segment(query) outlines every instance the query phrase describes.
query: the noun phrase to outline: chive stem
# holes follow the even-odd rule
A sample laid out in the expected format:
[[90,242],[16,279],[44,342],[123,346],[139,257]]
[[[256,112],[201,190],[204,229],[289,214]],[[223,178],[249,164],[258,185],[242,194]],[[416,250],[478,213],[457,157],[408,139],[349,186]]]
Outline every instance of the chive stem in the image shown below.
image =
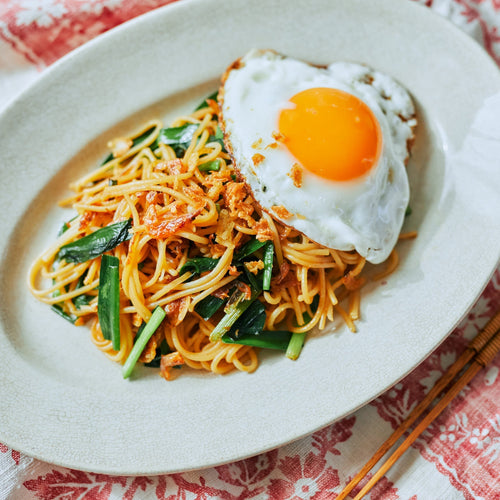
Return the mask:
[[221,163],[219,159],[214,159],[216,160],[209,161],[198,165],[198,170],[201,172],[215,171],[219,171],[220,169],[220,165]]
[[222,337],[222,342],[230,344],[238,344],[270,349],[277,350],[286,351],[292,334],[288,331],[262,331],[257,334],[252,333],[248,334],[242,333],[238,333],[233,339],[230,335],[226,334]]
[[286,355],[289,359],[296,360],[299,356],[305,341],[306,333],[293,333],[291,337],[286,351]]
[[111,224],[85,236],[62,246],[57,255],[58,259],[64,260],[68,263],[81,263],[95,258],[113,249],[121,243],[130,239],[132,234],[129,231],[132,225],[132,218],[124,221]]
[[101,259],[98,301],[98,314],[99,322],[104,339],[112,341],[112,346],[115,351],[119,351],[120,347],[120,295],[119,272],[119,260],[117,257],[105,254]]
[[274,252],[274,244],[269,240],[266,244],[264,251],[264,262],[263,285],[263,291],[269,291],[270,289],[272,273]]
[[55,304],[51,306],[51,309],[60,316],[71,323],[74,324],[77,318],[77,317],[71,314],[65,313],[61,305],[57,304]]
[[163,320],[166,314],[164,310],[161,306],[157,306],[154,310],[151,317],[142,331],[139,337],[136,341],[122,369],[123,378],[128,378],[131,374],[133,369],[150,338],[157,329]]
[[240,248],[238,252],[233,256],[233,262],[237,262],[241,261],[261,248],[268,242],[264,241],[260,241],[255,238],[252,238]]
[[257,297],[258,293],[254,293],[249,300],[243,300],[244,293],[240,291],[236,301],[226,307],[224,317],[219,322],[211,333],[210,336],[210,341],[215,342],[219,341],[225,333],[229,331],[231,327],[236,321],[248,308]]

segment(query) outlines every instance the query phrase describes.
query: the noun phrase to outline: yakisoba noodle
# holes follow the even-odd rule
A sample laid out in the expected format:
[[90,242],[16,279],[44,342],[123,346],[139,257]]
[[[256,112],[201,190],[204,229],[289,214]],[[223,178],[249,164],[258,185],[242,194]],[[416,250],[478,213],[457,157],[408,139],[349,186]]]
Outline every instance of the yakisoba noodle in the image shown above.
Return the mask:
[[[75,209],[78,215],[70,221],[55,243],[34,262],[29,275],[29,285],[33,294],[40,300],[56,307],[78,325],[89,324],[93,343],[112,360],[122,363],[128,358],[141,323],[149,321],[154,307],[161,306],[168,314],[142,352],[140,362],[151,362],[164,339],[171,353],[162,357],[161,374],[169,380],[172,366],[179,364],[220,374],[236,369],[252,373],[259,363],[255,347],[210,341],[209,337],[221,313],[206,321],[195,310],[196,305],[211,295],[227,296],[234,287],[243,286],[243,274],[231,263],[235,253],[253,236],[259,241],[270,240],[274,243],[274,269],[270,290],[260,294],[258,299],[266,309],[265,330],[288,330],[295,333],[305,333],[316,327],[322,329],[338,315],[355,332],[354,321],[359,318],[360,290],[365,281],[362,275],[366,260],[354,251],[348,252],[329,249],[316,244],[303,235],[275,221],[256,204],[243,183],[236,179],[228,156],[219,140],[213,140],[217,133],[217,104],[207,99],[209,105],[175,121],[171,127],[192,123],[198,126],[181,158],[177,158],[175,148],[157,141],[163,124],[157,120],[147,123],[131,137],[114,139],[110,145],[114,156],[102,166],[70,185],[75,194],[59,204]],[[119,258],[120,288],[120,348],[115,352],[110,341],[103,338],[97,314],[97,302],[101,258],[97,257],[82,263],[69,263],[57,258],[61,247],[99,229],[132,218],[132,237],[107,253]],[[179,273],[184,264],[193,257],[209,257],[220,260],[214,268],[195,277],[189,272]],[[258,255],[245,266],[255,275],[263,266]],[[201,166],[217,160],[218,171],[205,171]],[[397,256],[394,250],[390,263],[397,265]],[[85,301],[78,303],[78,297],[85,297]]]

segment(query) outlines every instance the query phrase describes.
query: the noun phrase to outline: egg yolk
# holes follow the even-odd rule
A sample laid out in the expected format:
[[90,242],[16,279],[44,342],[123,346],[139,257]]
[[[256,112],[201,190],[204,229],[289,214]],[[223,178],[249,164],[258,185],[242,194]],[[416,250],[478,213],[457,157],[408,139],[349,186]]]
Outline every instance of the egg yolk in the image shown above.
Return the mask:
[[365,175],[376,163],[380,155],[382,144],[382,136],[379,123],[370,108],[362,101],[349,93],[334,88],[311,88],[296,94],[289,101],[296,106],[281,111],[279,118],[279,130],[281,138],[288,149],[304,168],[323,178],[335,181],[345,181],[354,180]]

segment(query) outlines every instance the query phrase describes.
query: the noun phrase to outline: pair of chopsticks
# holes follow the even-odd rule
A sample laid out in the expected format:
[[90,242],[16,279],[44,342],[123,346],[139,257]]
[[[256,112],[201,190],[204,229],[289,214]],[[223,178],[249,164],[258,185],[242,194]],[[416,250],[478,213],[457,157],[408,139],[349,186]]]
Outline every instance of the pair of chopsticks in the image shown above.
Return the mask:
[[[343,500],[391,448],[396,442],[413,424],[440,394],[449,386],[448,390],[444,393],[442,397],[371,478],[368,482],[354,498],[354,500],[361,500],[404,453],[418,437],[441,413],[455,397],[473,378],[480,370],[491,362],[500,350],[500,310],[469,344],[457,360],[439,380],[426,396],[393,433],[379,448],[372,457],[352,480],[347,485],[337,498],[337,500]],[[455,382],[452,381],[463,371],[463,372]]]

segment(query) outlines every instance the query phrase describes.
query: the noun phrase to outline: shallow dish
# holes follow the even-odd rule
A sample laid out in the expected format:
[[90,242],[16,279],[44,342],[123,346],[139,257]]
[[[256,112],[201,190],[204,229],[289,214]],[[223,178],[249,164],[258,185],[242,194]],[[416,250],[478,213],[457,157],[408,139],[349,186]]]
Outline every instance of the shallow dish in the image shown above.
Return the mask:
[[[500,254],[500,125],[500,72],[478,45],[447,22],[414,3],[397,0],[232,1],[184,0],[132,21],[90,42],[53,66],[0,116],[0,167],[4,186],[1,200],[0,281],[3,287],[0,308],[0,441],[39,459],[74,468],[117,474],[157,474],[206,467],[256,454],[304,436],[358,409],[407,374],[445,338],[477,298],[495,268]],[[261,367],[252,375],[236,373],[221,377],[191,372],[168,384],[154,370],[140,369],[132,380],[122,380],[119,366],[106,359],[92,344],[85,328],[74,328],[31,297],[26,286],[27,269],[34,256],[51,241],[67,212],[56,207],[68,184],[104,156],[106,141],[118,134],[130,132],[148,118],[162,116],[166,121],[214,90],[223,68],[252,47],[269,48],[315,63],[349,60],[368,64],[395,77],[415,96],[420,126],[409,168],[412,212],[404,228],[419,231],[418,239],[399,244],[401,267],[384,282],[364,289],[357,335],[338,324],[309,339],[297,363],[277,355],[261,354]]]

